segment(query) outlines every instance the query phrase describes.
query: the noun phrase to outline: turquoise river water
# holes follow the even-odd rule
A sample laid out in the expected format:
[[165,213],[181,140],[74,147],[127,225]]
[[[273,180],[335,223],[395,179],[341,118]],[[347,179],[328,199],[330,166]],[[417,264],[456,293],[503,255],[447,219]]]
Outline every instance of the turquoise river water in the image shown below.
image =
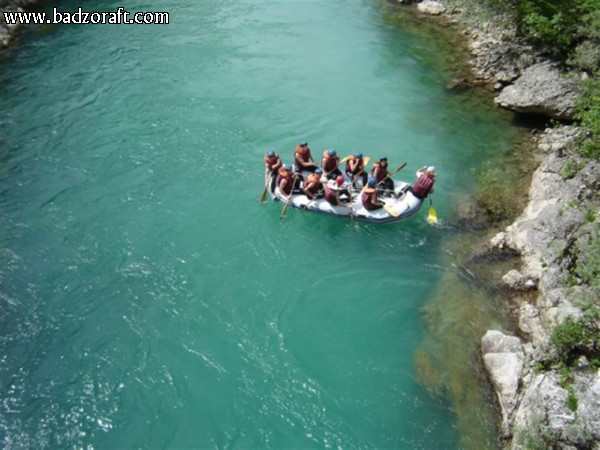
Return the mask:
[[[146,2],[131,0],[128,11],[169,11],[170,25],[48,25],[28,32],[18,47],[0,59],[0,440],[2,448],[346,448],[450,449],[467,447],[460,416],[449,394],[434,394],[415,372],[415,355],[427,332],[422,310],[433,293],[443,291],[444,273],[450,264],[443,243],[452,231],[425,223],[426,208],[408,221],[384,226],[360,223],[353,227],[348,221],[292,210],[280,221],[280,203],[257,203],[263,187],[263,152],[274,148],[289,163],[295,144],[305,138],[316,154],[334,146],[342,156],[359,150],[373,158],[387,156],[392,167],[409,162],[399,175],[411,181],[418,166],[434,163],[440,173],[433,201],[443,225],[453,220],[456,196],[473,188],[472,171],[494,155],[510,150],[516,135],[508,117],[444,90],[445,72],[435,62],[440,49],[435,42],[403,31],[390,4],[376,0],[329,1],[221,0]],[[66,12],[82,6],[113,12],[120,4],[111,0],[92,5],[63,0],[54,4]],[[485,429],[493,436],[479,447],[495,448],[494,422],[471,423],[471,427]]]

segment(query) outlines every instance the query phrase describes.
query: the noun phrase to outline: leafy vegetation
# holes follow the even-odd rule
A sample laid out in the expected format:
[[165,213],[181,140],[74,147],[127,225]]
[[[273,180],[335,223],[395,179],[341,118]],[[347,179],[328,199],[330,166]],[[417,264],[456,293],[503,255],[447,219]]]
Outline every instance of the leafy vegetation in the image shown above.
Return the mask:
[[511,183],[511,177],[505,170],[498,166],[488,163],[476,174],[476,181],[478,188],[475,198],[478,204],[482,206],[490,216],[494,220],[498,221],[511,218],[516,215],[516,211],[514,199],[514,187]]
[[587,72],[590,76],[585,85],[584,92],[578,106],[578,120],[585,131],[580,150],[582,156],[591,158],[600,159],[600,0],[513,0],[517,15],[518,28],[524,37],[545,51],[551,57],[569,67]]
[[578,104],[578,118],[585,133],[580,150],[581,154],[586,157],[600,159],[600,75],[595,78],[588,80],[584,84],[584,92]]

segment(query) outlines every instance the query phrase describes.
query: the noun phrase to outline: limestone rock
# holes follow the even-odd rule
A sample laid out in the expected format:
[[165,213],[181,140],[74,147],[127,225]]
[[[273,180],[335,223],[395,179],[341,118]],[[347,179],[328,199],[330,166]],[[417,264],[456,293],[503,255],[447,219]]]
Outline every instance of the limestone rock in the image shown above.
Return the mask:
[[510,425],[513,413],[517,405],[520,381],[523,370],[523,362],[524,354],[520,339],[516,337],[506,336],[499,331],[493,330],[489,330],[482,339],[482,347],[484,363],[489,374],[497,394],[503,417],[503,433],[506,437],[510,432]]
[[565,76],[555,65],[548,63],[538,63],[526,69],[513,85],[507,86],[494,101],[503,107],[517,112],[539,114],[562,120],[573,120],[576,110],[576,102],[581,92],[581,79],[578,75],[572,74]]
[[446,10],[445,6],[441,3],[437,1],[431,0],[426,0],[421,2],[417,5],[417,9],[421,12],[432,15],[438,15],[443,14]]
[[516,269],[512,269],[502,277],[502,282],[509,288],[518,291],[527,291],[535,289],[536,285],[535,281],[528,277],[524,275]]
[[590,448],[590,441],[598,442],[600,435],[600,380],[598,373],[589,375],[581,374],[574,374],[575,381],[571,385],[572,393],[562,387],[558,375],[550,372],[536,375],[519,406],[514,417],[514,436],[511,448],[517,450],[529,448],[533,443],[550,446],[547,448]]

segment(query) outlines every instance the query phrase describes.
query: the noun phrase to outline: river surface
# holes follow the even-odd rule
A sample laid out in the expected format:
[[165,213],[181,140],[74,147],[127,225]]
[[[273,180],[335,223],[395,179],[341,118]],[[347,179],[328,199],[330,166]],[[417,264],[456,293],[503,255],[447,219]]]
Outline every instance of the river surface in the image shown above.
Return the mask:
[[[456,273],[447,246],[456,198],[472,189],[474,171],[493,156],[509,151],[516,135],[508,117],[443,87],[449,76],[435,61],[442,50],[434,40],[408,33],[394,19],[391,5],[374,0],[283,1],[223,0],[144,2],[133,0],[126,6],[129,11],[169,11],[170,25],[48,25],[26,33],[20,46],[0,59],[0,440],[2,448],[376,448],[423,449],[496,448],[493,401],[478,398],[466,410],[485,411],[467,420],[447,379],[466,397],[477,377],[472,366],[455,380],[444,371],[453,364],[463,367],[465,345],[450,346],[463,317],[430,305],[434,298],[441,305],[451,289],[463,299],[476,298],[474,285],[455,289],[447,274]],[[295,144],[306,139],[316,155],[333,146],[343,156],[359,150],[373,159],[387,155],[391,167],[409,163],[397,177],[412,181],[417,167],[433,163],[439,171],[434,202],[442,227],[426,224],[426,208],[407,221],[389,225],[363,224],[292,210],[280,221],[280,203],[257,203],[263,188],[263,152],[275,149],[290,163]],[[427,330],[432,310],[448,315],[454,330]],[[113,11],[121,4],[109,0],[91,9]],[[56,2],[56,7],[73,12],[82,2]]]

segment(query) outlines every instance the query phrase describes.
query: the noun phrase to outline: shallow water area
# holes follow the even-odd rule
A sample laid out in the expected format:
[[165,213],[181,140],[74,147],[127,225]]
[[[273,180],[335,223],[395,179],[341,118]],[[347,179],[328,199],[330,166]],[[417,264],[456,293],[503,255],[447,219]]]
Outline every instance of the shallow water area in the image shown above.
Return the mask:
[[[438,292],[452,263],[444,256],[444,241],[453,230],[426,224],[426,208],[407,221],[383,227],[291,210],[280,220],[280,203],[257,203],[263,187],[263,152],[273,148],[289,163],[296,142],[306,138],[316,155],[333,146],[343,156],[359,150],[373,158],[388,156],[391,167],[409,162],[397,178],[412,181],[417,167],[434,163],[440,172],[433,201],[443,225],[453,221],[453,196],[472,189],[472,168],[509,149],[518,135],[505,115],[490,108],[470,107],[469,98],[449,94],[442,86],[448,75],[429,63],[439,49],[435,43],[407,33],[390,21],[388,6],[379,2],[182,1],[165,4],[130,1],[128,10],[169,10],[169,26],[48,26],[29,33],[19,49],[0,61],[0,335],[0,438],[4,448],[42,447],[149,448],[465,448],[458,412],[447,393],[437,394],[425,383],[415,356],[428,335],[421,308]],[[74,10],[81,4],[57,2],[58,9]],[[119,6],[110,1],[94,8],[108,10]],[[472,426],[491,428],[487,416]]]

